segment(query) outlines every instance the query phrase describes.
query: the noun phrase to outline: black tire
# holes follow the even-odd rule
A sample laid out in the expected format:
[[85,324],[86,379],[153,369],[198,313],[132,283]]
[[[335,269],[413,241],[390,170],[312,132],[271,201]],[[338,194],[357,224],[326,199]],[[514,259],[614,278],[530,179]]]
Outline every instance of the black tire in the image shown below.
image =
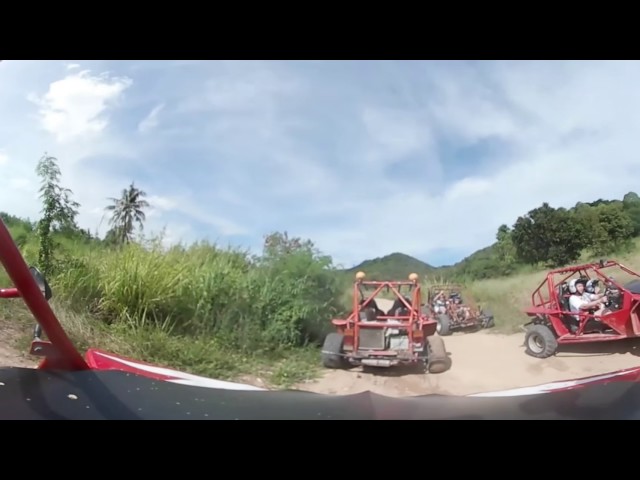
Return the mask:
[[449,370],[451,366],[451,362],[447,354],[443,339],[439,336],[431,336],[426,338],[427,360],[426,358],[428,372],[432,374],[439,374]]
[[436,332],[441,336],[448,336],[452,334],[451,327],[451,321],[450,317],[446,314],[438,314],[437,319],[438,326],[437,324]]
[[547,326],[541,325],[534,325],[529,327],[525,336],[526,353],[531,356],[537,358],[547,358],[555,354],[558,347],[558,343],[552,331]]
[[326,336],[321,353],[322,363],[325,368],[336,369],[341,369],[346,367],[348,363],[343,355],[344,351],[343,350],[344,338],[342,334],[336,333],[331,333]]
[[484,316],[483,323],[483,328],[493,328],[495,325],[494,317],[491,311],[486,310],[482,312],[483,318]]

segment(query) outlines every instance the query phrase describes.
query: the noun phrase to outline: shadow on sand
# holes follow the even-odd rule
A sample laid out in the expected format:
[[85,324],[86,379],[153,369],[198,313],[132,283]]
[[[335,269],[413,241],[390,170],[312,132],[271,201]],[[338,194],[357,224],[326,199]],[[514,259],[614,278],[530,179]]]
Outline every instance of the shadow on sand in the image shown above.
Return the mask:
[[575,344],[563,344],[559,345],[556,355],[558,357],[598,356],[618,355],[623,354],[629,354],[640,357],[640,338],[628,338],[628,339],[588,343],[590,342]]

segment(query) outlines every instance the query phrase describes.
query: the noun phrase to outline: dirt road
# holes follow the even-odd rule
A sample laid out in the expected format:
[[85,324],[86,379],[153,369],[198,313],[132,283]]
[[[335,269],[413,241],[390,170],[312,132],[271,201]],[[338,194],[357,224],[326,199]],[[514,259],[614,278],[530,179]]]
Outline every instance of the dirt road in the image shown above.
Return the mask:
[[[502,335],[484,331],[473,333],[459,333],[443,338],[452,362],[451,368],[443,374],[429,374],[403,371],[398,369],[369,369],[364,373],[361,367],[350,370],[325,370],[323,377],[316,381],[295,385],[298,389],[331,394],[350,394],[369,390],[373,392],[390,396],[408,396],[435,393],[461,395],[528,386],[560,380],[605,373],[611,371],[640,365],[640,340],[635,340],[566,347],[556,356],[542,361],[525,355],[523,346],[524,334]],[[0,366],[35,367],[39,359],[28,356],[28,346],[19,344],[20,332],[6,322],[0,322]]]
[[[512,388],[531,386],[549,382],[605,373],[614,370],[640,365],[640,340],[635,340],[565,347],[554,357],[546,359],[536,359],[524,354],[524,334],[502,335],[484,331],[472,333],[458,333],[443,338],[453,366],[446,372],[439,375],[407,372],[395,369],[369,368],[365,371],[360,367],[349,370],[326,370],[322,378],[317,381],[296,385],[298,389],[331,394],[350,394],[369,390],[373,392],[390,396],[407,396],[433,393],[463,395]],[[385,311],[385,306],[379,305]]]
[[0,340],[0,366],[29,367],[35,367],[39,359],[28,356],[28,347],[21,348],[19,344],[20,332],[7,322],[0,320],[0,334],[2,338]]

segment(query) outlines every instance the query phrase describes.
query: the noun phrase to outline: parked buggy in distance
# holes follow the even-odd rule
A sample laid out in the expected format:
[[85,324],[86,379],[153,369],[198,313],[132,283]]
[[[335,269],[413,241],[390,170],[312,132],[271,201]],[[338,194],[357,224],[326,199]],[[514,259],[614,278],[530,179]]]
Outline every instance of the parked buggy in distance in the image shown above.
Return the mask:
[[477,329],[490,328],[494,326],[494,318],[492,313],[477,306],[475,302],[468,292],[463,295],[463,287],[458,284],[437,284],[429,286],[427,297],[426,310],[431,312],[438,323],[437,330],[438,335],[443,336],[451,335],[454,331],[472,328]]

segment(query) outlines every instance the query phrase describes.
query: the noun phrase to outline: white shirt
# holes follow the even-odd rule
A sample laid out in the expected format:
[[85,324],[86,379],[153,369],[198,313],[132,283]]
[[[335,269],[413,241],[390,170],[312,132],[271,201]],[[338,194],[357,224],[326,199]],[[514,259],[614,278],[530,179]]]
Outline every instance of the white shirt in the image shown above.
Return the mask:
[[[580,296],[574,294],[570,296],[569,303],[571,312],[578,313],[581,311],[580,308],[584,303],[589,303],[588,297],[584,294]],[[574,315],[577,321],[581,318],[577,315]]]

